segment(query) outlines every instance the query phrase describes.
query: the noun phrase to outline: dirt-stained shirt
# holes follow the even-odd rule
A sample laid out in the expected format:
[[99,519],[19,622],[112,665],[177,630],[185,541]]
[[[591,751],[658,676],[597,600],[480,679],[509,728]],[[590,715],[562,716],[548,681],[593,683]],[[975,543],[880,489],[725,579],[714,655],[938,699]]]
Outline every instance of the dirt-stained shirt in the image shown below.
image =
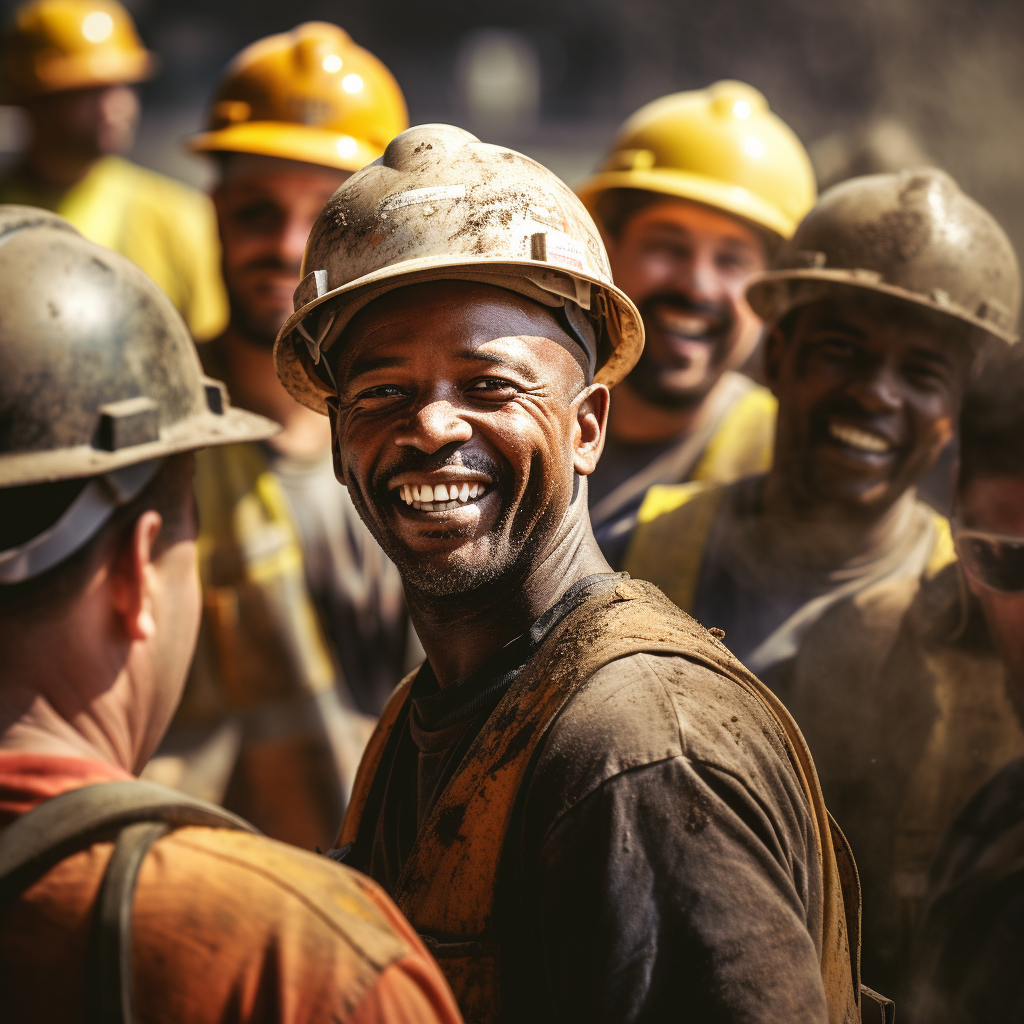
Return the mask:
[[[520,790],[520,800],[504,846],[495,914],[501,946],[501,1020],[628,1023],[669,1020],[807,1022],[828,1020],[820,963],[822,879],[813,824],[803,792],[765,707],[725,677],[676,655],[637,654],[608,664],[579,689],[550,729]],[[414,685],[412,717],[393,761],[371,840],[354,848],[350,861],[392,890],[423,820],[502,695],[554,627],[599,581],[593,577],[574,588],[522,637],[468,677],[440,688],[427,665]],[[613,586],[622,578],[611,575],[602,585]]]
[[[226,1024],[230,1022],[458,1024],[461,1018],[440,972],[406,921],[375,883],[332,861],[259,836],[227,830],[192,827],[179,829],[158,841],[144,860],[135,894],[132,943],[134,996],[137,1018],[150,1024]],[[70,1024],[84,1020],[86,957],[95,899],[113,847],[108,841],[66,858],[24,893],[0,919],[0,1020],[60,1022]],[[48,798],[81,785],[131,778],[113,766],[73,758],[0,751],[0,827]]]

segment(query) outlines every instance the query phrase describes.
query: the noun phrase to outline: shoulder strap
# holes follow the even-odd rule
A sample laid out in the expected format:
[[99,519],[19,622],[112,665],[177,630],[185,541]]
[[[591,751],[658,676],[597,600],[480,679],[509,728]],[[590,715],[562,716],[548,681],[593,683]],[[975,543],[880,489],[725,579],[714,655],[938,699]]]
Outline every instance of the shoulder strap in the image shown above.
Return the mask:
[[[808,800],[822,864],[824,898],[823,931],[820,940],[822,974],[833,1024],[855,1020],[858,1012],[858,965],[850,950],[843,887],[832,842],[831,826],[810,754],[798,728],[777,698],[689,616],[682,614],[656,587],[638,580],[624,580],[613,589],[593,595],[562,620],[509,688],[421,828],[392,896],[419,932],[478,939],[489,936],[499,863],[516,796],[533,754],[552,722],[574,693],[600,668],[619,658],[642,652],[678,654],[730,677],[767,708]],[[346,839],[358,830],[358,821],[346,822]],[[855,888],[845,902],[859,907],[859,892]]]
[[723,421],[736,404],[755,385],[740,373],[731,372],[724,375],[707,398],[698,420],[688,434],[676,445],[626,480],[598,502],[590,509],[591,520],[595,528],[613,517],[624,507],[637,500],[653,485],[683,482],[687,480]]
[[86,1017],[90,1024],[134,1024],[131,978],[131,924],[133,899],[139,869],[152,843],[175,828],[186,826],[218,827],[257,833],[256,829],[239,817],[214,805],[152,783],[131,780],[86,786],[54,797],[28,812],[0,833],[0,913],[7,909],[19,895],[63,859],[98,842],[117,838],[97,899],[88,956]]
[[691,479],[726,483],[744,476],[768,472],[772,462],[778,401],[768,389],[742,377],[747,383],[747,390],[728,412],[719,425],[697,465],[693,469]]
[[623,564],[624,571],[639,579],[654,580],[679,608],[692,613],[695,608],[698,586],[708,538],[726,492],[726,485],[709,485],[704,482],[693,482],[688,484],[652,487],[644,499]]
[[399,723],[404,723],[407,711],[409,694],[419,669],[417,668],[404,678],[389,700],[364,751],[355,779],[351,796],[340,831],[335,842],[337,848],[349,847],[356,842],[361,819],[369,799],[372,785],[390,739]]

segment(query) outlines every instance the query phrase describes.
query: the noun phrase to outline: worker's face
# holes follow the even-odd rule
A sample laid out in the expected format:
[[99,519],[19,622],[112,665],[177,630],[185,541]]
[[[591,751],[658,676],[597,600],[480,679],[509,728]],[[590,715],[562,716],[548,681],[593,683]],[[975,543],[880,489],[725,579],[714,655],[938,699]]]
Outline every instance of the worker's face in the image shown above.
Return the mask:
[[307,237],[319,213],[338,186],[349,176],[348,172],[312,165],[299,170],[289,161],[289,170],[230,177],[216,189],[213,196],[217,210],[221,242],[223,274],[230,300],[232,323],[246,339],[263,347],[272,347],[278,331],[293,311],[292,296],[300,281],[300,266]]
[[587,516],[584,497],[577,491],[575,475],[592,473],[602,446],[609,394],[603,385],[587,385],[581,347],[564,332],[546,308],[500,288],[461,282],[419,284],[393,291],[361,310],[328,355],[339,389],[339,399],[331,402],[337,471],[374,536],[399,567],[407,588],[434,595],[463,593],[517,573],[525,574],[548,552],[575,517]]
[[140,112],[138,97],[132,86],[117,85],[71,90],[34,98],[25,104],[33,125],[33,132],[41,134],[64,151],[83,161],[93,160],[106,155],[127,152],[133,144]]
[[952,435],[972,352],[960,328],[948,326],[948,319],[888,297],[859,294],[851,288],[849,294],[816,302],[796,311],[783,327],[773,331],[768,341],[766,366],[769,382],[779,401],[774,470],[787,482],[789,492],[810,503],[835,504],[870,513],[885,509],[926,473]]
[[[957,520],[965,529],[1016,537],[1024,544],[1024,477],[1017,475],[980,476],[971,480],[958,496]],[[1024,591],[1004,592],[986,586],[970,572],[964,572],[969,586],[980,603],[993,641],[1010,672],[1017,680],[1024,680]],[[1015,579],[1009,579],[1009,585],[1019,585]],[[1018,565],[1020,558],[1011,558]]]
[[626,221],[617,239],[609,240],[608,250],[615,281],[639,307],[647,334],[643,354],[628,378],[631,386],[651,403],[666,408],[688,409],[700,403],[726,369],[743,364],[757,343],[761,324],[746,302],[743,291],[750,275],[765,268],[766,255],[763,243],[751,229],[731,217],[681,200],[669,200],[644,207]]

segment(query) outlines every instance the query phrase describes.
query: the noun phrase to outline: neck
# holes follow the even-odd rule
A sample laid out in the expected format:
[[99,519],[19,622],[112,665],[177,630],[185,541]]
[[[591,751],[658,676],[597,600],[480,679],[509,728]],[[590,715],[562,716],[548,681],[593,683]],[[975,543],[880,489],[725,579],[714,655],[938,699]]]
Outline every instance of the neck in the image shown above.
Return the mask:
[[697,405],[683,409],[677,409],[656,405],[645,398],[631,386],[628,378],[615,387],[609,411],[608,434],[617,441],[634,444],[652,444],[673,439],[689,431],[698,419],[708,400],[708,395]]
[[36,132],[32,142],[22,158],[22,168],[24,173],[44,186],[57,190],[66,190],[81,182],[101,158],[68,151],[58,143],[51,140],[43,133]]
[[612,571],[596,544],[585,509],[585,488],[581,488],[584,514],[577,514],[545,556],[526,573],[515,573],[488,586],[485,593],[475,591],[443,598],[406,588],[411,617],[427,657],[441,686],[469,675],[520,635],[575,584],[590,575]]
[[890,503],[855,511],[840,503],[808,501],[801,491],[790,486],[781,473],[774,470],[767,475],[763,491],[763,513],[766,521],[782,525],[793,546],[806,553],[805,561],[822,566],[841,566],[851,562],[868,560],[890,548],[894,540],[906,526],[916,500],[916,490],[910,487]]
[[330,426],[327,418],[297,403],[281,385],[274,367],[272,349],[251,343],[232,324],[222,336],[209,343],[208,361],[215,374],[222,376],[234,404],[278,422],[284,429],[267,443],[283,454],[298,458],[313,458],[329,452],[331,443]]
[[52,623],[40,625],[18,623],[16,638],[6,627],[0,634],[0,658],[4,666],[4,679],[0,691],[0,749],[75,757],[108,763],[131,772],[138,771],[143,743],[129,720],[129,698],[133,689],[129,676],[127,642],[120,649],[104,648],[104,630],[96,627],[92,633],[83,632],[83,624],[61,619],[57,630]]

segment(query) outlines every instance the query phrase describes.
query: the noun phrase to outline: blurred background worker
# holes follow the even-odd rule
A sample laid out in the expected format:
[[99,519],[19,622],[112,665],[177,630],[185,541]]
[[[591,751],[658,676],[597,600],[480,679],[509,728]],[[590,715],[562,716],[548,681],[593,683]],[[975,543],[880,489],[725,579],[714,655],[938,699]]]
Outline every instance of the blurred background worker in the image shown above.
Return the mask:
[[[900,1009],[915,1024],[994,1024],[1021,1019],[1024,1007],[1024,757],[1024,649],[1024,347],[990,352],[968,390],[961,419],[958,495],[954,533],[960,561],[957,579],[922,587],[899,630],[918,656],[906,689],[922,683],[928,711],[906,739],[921,746],[948,730],[949,740],[941,746],[950,756],[931,788],[950,811],[963,804],[967,791],[1016,754],[961,810],[940,846],[929,873],[929,890],[911,961],[911,999]],[[953,700],[935,698],[950,692]]]
[[154,75],[158,60],[143,47],[129,13],[115,0],[32,0],[18,9],[3,46],[2,89],[5,102],[21,106],[29,117],[29,142],[16,165],[0,179],[0,202],[41,206],[66,217],[88,238],[122,253],[144,270],[171,298],[196,338],[209,338],[224,328],[227,310],[217,265],[215,217],[208,197],[182,184],[131,163],[120,155],[132,148],[141,106],[133,85]]
[[725,482],[769,468],[776,403],[769,392],[736,371],[751,358],[762,327],[743,293],[751,274],[763,270],[780,241],[789,238],[816,198],[816,187],[809,157],[793,132],[772,112],[760,92],[739,82],[723,81],[702,90],[665,96],[641,108],[621,127],[603,169],[577,189],[605,235],[615,280],[641,309],[647,341],[640,362],[613,395],[605,450],[590,483],[591,515],[597,539],[612,565],[619,567],[644,494],[653,484],[672,484],[694,479]]
[[731,650],[786,698],[787,674],[807,632],[831,605],[885,578],[914,578],[939,569],[954,558],[947,521],[916,499],[915,488],[951,437],[969,370],[982,338],[1011,339],[1020,303],[1019,272],[1011,244],[994,220],[943,172],[927,168],[912,172],[856,178],[828,190],[776,258],[773,270],[754,279],[746,295],[771,328],[766,349],[766,375],[780,404],[772,470],[727,486],[698,483],[653,488],[645,500],[626,560],[629,572],[653,580],[702,622],[724,629]]
[[[1024,754],[1024,538],[1024,350],[999,343],[985,350],[977,376],[969,385],[960,419],[960,460],[954,533],[959,561],[930,578],[882,583],[837,606],[806,635],[788,702],[811,744],[829,805],[857,852],[863,886],[864,970],[906,997],[909,947],[926,891],[928,868],[946,829],[973,792],[1013,758]],[[946,894],[935,898],[955,908],[961,936],[935,934],[932,950],[950,968],[953,949],[972,950],[942,990],[958,997],[939,1014],[931,1000],[917,1021],[1017,1019],[1023,1003],[1007,1014],[975,1018],[964,996],[978,996],[979,1006],[993,1005],[982,991],[980,971],[996,985],[1010,947],[1000,950],[994,890],[975,906],[956,890],[967,875],[983,868],[986,843],[1019,818],[1021,791],[1011,797],[1004,780],[963,814],[942,854],[935,883]],[[945,910],[935,909],[938,932],[953,926]]]
[[231,314],[226,332],[199,348],[206,371],[224,380],[235,403],[281,423],[283,430],[268,443],[241,445],[203,453],[196,462],[204,616],[200,645],[181,710],[148,776],[225,803],[271,835],[304,846],[327,846],[337,828],[365,740],[376,716],[416,655],[399,576],[367,530],[333,472],[329,423],[291,398],[277,379],[271,351],[278,331],[291,312],[307,235],[328,198],[353,171],[381,155],[390,139],[408,125],[403,94],[386,68],[333,24],[309,23],[251,44],[230,63],[211,106],[209,129],[189,140],[190,149],[211,155],[219,174],[214,192]]
[[458,1024],[458,1011],[436,965],[392,903],[371,881],[332,861],[256,835],[248,823],[217,808],[135,779],[170,719],[183,687],[199,624],[193,450],[271,435],[276,424],[230,406],[222,384],[203,375],[190,334],[164,294],[126,258],[83,239],[65,220],[35,208],[0,206],[0,663],[0,1019],[7,1021],[126,1021],[259,1024]]

